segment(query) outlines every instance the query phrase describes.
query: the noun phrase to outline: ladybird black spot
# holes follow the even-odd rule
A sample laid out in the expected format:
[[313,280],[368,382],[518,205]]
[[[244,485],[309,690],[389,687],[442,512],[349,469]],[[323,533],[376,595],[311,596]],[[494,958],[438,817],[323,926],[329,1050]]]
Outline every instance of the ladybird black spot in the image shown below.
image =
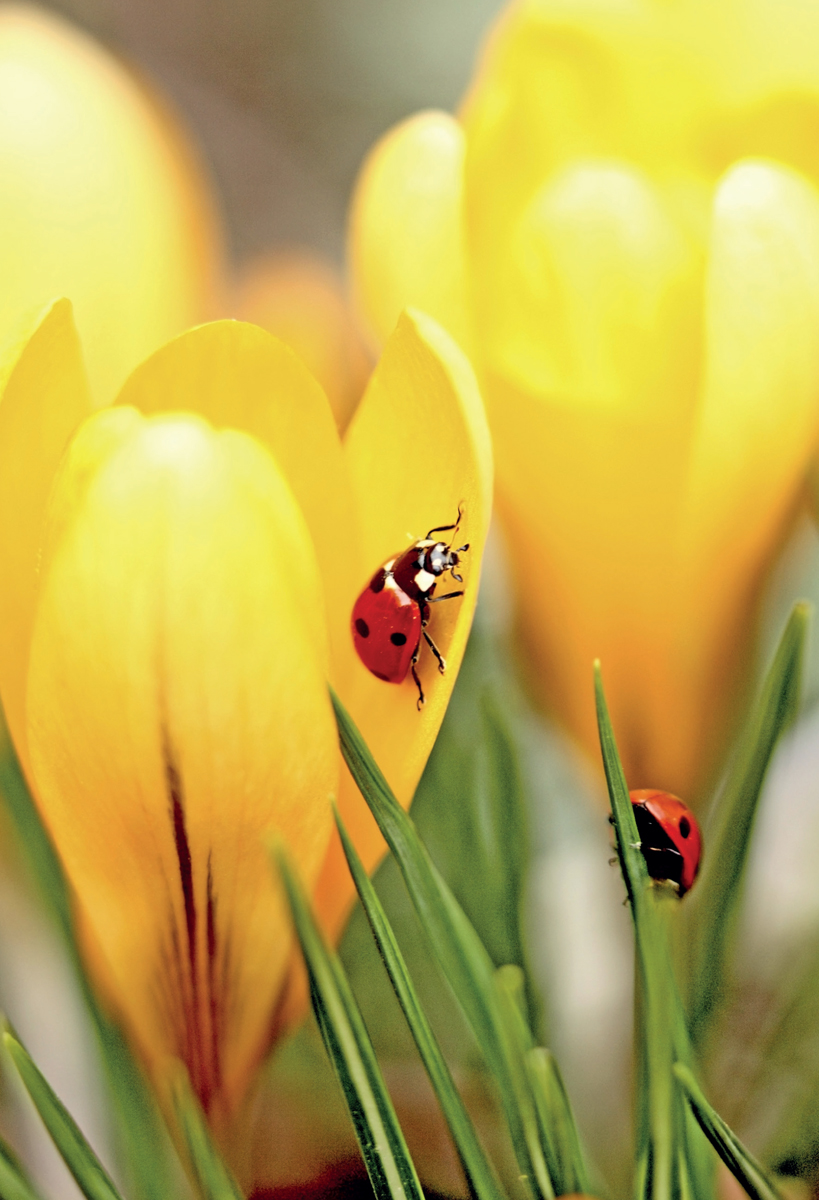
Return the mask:
[[362,618],[357,618],[355,622],[355,628],[360,637],[367,638],[370,632],[368,625]]
[[688,838],[691,829],[690,822],[684,815],[680,820],[679,827],[680,834],[683,839]]
[[406,635],[400,632],[395,632],[390,636],[390,640],[394,646],[402,646],[406,644],[407,640]]
[[377,594],[382,591],[386,583],[387,573],[382,566],[376,573],[370,581],[369,587],[372,592]]

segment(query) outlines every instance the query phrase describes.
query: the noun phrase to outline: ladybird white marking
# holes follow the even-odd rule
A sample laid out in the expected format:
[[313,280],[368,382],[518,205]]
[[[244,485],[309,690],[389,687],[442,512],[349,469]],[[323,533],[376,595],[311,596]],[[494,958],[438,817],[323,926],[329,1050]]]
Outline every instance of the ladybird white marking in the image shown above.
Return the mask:
[[433,574],[422,569],[417,572],[414,578],[415,583],[421,592],[427,593],[436,582],[437,577]]

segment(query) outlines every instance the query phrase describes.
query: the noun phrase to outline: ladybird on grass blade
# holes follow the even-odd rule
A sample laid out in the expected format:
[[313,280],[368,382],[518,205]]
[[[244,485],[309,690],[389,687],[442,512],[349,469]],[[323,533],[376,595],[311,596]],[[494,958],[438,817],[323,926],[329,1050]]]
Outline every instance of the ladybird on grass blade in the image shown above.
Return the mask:
[[660,881],[669,881],[677,885],[680,898],[692,887],[699,869],[702,843],[700,829],[692,812],[680,799],[667,792],[648,789],[638,789],[630,792],[643,855],[651,878]]
[[[382,565],[359,596],[353,608],[351,623],[354,645],[361,661],[375,676],[387,682],[400,684],[410,671],[418,689],[418,710],[425,703],[425,697],[416,669],[423,637],[437,660],[439,671],[443,674],[446,667],[445,660],[427,631],[431,604],[463,596],[463,589],[433,597],[439,578],[448,571],[453,579],[462,584],[463,579],[456,571],[461,555],[470,549],[468,543],[453,550],[452,544],[460,524],[462,513],[460,507],[455,524],[430,529],[425,537]],[[432,538],[434,534],[452,531],[450,544]]]

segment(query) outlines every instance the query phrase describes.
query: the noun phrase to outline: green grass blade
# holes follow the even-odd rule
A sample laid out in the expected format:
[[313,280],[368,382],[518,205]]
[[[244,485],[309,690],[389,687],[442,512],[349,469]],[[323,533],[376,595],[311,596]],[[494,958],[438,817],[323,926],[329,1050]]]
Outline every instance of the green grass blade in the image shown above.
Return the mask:
[[585,1161],[575,1120],[558,1066],[551,1052],[541,1047],[535,1047],[527,1054],[527,1065],[539,1120],[544,1136],[549,1138],[552,1158],[547,1160],[557,1195],[582,1194],[593,1195],[593,1187]]
[[338,1075],[372,1185],[378,1200],[423,1200],[423,1193],[359,1009],[337,957],[326,945],[314,921],[304,894],[283,852],[276,849],[276,858],[310,977],[313,1006],[331,1059]]
[[510,1061],[510,1050],[493,983],[494,966],[479,938],[431,860],[408,815],[401,808],[346,710],[331,689],[343,756],[402,873],[409,894],[437,960],[471,1028],[497,1085],[521,1173],[535,1194],[549,1200],[551,1187],[541,1185],[545,1171],[545,1163],[533,1160],[518,1108]]
[[676,1063],[673,1069],[697,1122],[723,1162],[753,1200],[782,1200],[781,1194],[768,1174],[736,1137],[722,1119],[708,1103],[697,1084],[692,1072],[684,1064]]
[[243,1200],[243,1195],[213,1142],[209,1129],[198,1102],[192,1091],[185,1068],[180,1064],[172,1089],[172,1102],[187,1153],[192,1172],[203,1200]]
[[16,1156],[6,1143],[0,1138],[0,1200],[40,1200],[40,1196],[27,1177]]
[[[680,1191],[679,1166],[683,1125],[683,1112],[671,1073],[674,1059],[691,1060],[684,1014],[672,968],[666,925],[672,911],[676,917],[677,898],[653,887],[640,848],[639,835],[605,699],[599,663],[595,663],[595,695],[601,749],[611,803],[617,851],[631,907],[642,996],[642,1077],[646,1089],[640,1105],[641,1127],[638,1131],[638,1160],[647,1149],[646,1185],[653,1200],[670,1200]],[[689,1168],[695,1168],[697,1161],[688,1161]]]
[[526,1015],[527,1007],[522,969],[508,964],[496,972],[493,981],[499,1003],[498,1008],[507,1050],[508,1066],[513,1096],[529,1157],[536,1172],[536,1180],[542,1195],[552,1198],[558,1193],[553,1165],[556,1161],[549,1128],[542,1123],[531,1086],[531,1080],[526,1058],[534,1046]]
[[714,830],[709,830],[702,873],[688,913],[687,932],[692,951],[690,986],[690,1016],[693,1039],[702,1042],[722,993],[726,960],[735,926],[753,824],[763,783],[778,741],[795,716],[798,705],[803,660],[811,607],[800,601],[791,612],[742,741],[742,750],[720,798]]
[[466,652],[443,724],[412,801],[413,821],[432,857],[495,964],[513,963],[528,969],[521,919],[530,858],[525,787],[520,761],[519,705],[516,690],[505,673],[509,665],[500,660],[494,641],[478,621],[473,627]]
[[475,1130],[415,990],[403,957],[381,903],[339,816],[336,812],[336,822],[350,870],[379,951],[452,1135],[471,1193],[480,1200],[503,1200],[503,1194],[494,1172],[482,1149]]
[[7,1030],[3,1036],[5,1045],[38,1112],[61,1157],[87,1200],[121,1200],[115,1185],[71,1116],[23,1047]]
[[47,907],[62,935],[97,1035],[103,1066],[116,1117],[115,1130],[126,1174],[136,1195],[143,1200],[166,1200],[173,1188],[168,1153],[168,1140],[162,1128],[154,1100],[120,1030],[101,1010],[86,975],[75,937],[68,885],[58,857],[29,790],[0,712],[0,792],[11,816],[21,847]]
[[642,908],[647,888],[651,883],[644,858],[640,849],[640,839],[634,814],[611,723],[603,688],[600,664],[596,661],[594,669],[595,695],[600,745],[611,805],[617,853],[633,914],[635,903]]
[[65,938],[70,950],[74,953],[73,923],[68,896],[68,890],[63,871],[50,838],[45,829],[30,793],[8,734],[0,717],[0,791],[9,811],[26,858],[47,905]]

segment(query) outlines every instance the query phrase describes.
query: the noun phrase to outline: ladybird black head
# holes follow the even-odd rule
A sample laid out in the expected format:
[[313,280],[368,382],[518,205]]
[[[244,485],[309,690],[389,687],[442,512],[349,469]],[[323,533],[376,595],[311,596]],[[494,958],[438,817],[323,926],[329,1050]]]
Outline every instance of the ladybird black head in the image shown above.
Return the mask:
[[427,552],[425,565],[427,570],[435,576],[439,576],[448,569],[450,561],[450,554],[448,546],[442,542],[437,542]]
[[432,575],[437,577],[448,571],[452,572],[453,578],[462,583],[462,577],[457,574],[455,569],[459,564],[459,556],[464,550],[468,550],[468,546],[462,547],[460,551],[452,549],[443,542],[437,542],[427,550],[424,567]]

